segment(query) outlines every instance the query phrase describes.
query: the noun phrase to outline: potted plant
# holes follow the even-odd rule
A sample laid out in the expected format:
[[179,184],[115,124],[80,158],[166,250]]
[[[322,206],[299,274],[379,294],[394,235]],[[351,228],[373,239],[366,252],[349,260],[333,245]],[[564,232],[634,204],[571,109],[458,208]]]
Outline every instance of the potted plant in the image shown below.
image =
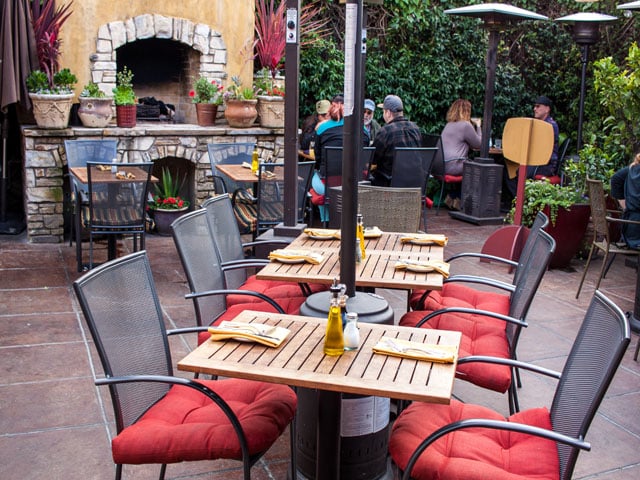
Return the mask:
[[73,87],[77,83],[77,79],[75,75],[71,73],[69,69],[65,68],[50,76],[41,70],[35,70],[30,73],[26,79],[26,85],[33,104],[33,113],[38,127],[52,129],[61,129],[67,127],[73,98]]
[[[571,260],[579,250],[589,221],[590,207],[583,194],[583,189],[572,186],[553,185],[547,180],[530,180],[526,180],[522,216],[522,225],[528,227],[532,225],[538,211],[542,211],[550,218],[550,223],[546,230],[556,241],[556,248],[550,263],[550,268],[563,268],[568,266]],[[515,206],[509,213],[506,221],[512,224],[515,213]]]
[[252,126],[258,115],[256,107],[258,90],[256,86],[249,87],[243,86],[238,76],[233,76],[231,85],[226,90],[223,95],[225,106],[225,117],[231,127],[246,128]]
[[136,126],[136,113],[135,94],[132,83],[133,73],[125,65],[123,70],[116,74],[116,86],[113,90],[114,95],[113,99],[116,106],[116,113],[117,125],[120,127],[130,128]]
[[158,234],[166,236],[171,235],[170,226],[172,222],[186,211],[191,203],[180,196],[180,192],[186,180],[186,177],[179,178],[173,176],[168,167],[163,167],[160,182],[154,185],[155,192],[148,204],[149,210],[152,212]]
[[270,74],[268,69],[262,69],[254,80],[260,94],[256,96],[258,100],[257,107],[259,122],[262,127],[269,128],[284,128],[284,124],[285,104],[284,100],[285,94],[284,86],[280,86],[276,83],[275,78]]
[[113,115],[112,104],[113,100],[102,91],[96,83],[90,81],[83,89],[79,97],[80,106],[78,110],[78,115],[84,126],[101,128],[107,126]]
[[214,126],[217,114],[218,106],[222,104],[222,97],[223,85],[216,79],[210,80],[201,75],[194,84],[194,88],[190,91],[189,95],[191,96],[196,107],[198,125],[203,126]]

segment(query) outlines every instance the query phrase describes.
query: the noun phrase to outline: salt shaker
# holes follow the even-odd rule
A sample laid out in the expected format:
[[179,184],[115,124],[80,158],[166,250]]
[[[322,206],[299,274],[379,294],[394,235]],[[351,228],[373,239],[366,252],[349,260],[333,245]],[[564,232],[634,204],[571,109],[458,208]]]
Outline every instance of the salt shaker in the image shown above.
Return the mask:
[[118,167],[117,164],[117,158],[113,158],[112,160],[111,173],[116,174],[117,172]]
[[357,324],[358,314],[354,312],[348,312],[346,316],[346,325],[344,331],[344,350],[355,350],[359,348],[360,340],[359,330]]

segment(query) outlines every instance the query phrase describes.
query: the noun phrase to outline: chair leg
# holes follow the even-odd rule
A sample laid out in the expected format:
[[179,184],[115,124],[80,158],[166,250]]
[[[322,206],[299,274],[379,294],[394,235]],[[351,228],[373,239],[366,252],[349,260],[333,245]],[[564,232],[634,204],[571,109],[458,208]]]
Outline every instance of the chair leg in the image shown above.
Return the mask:
[[638,357],[640,352],[640,339],[639,337],[637,344],[634,356],[634,361],[638,361]]
[[439,215],[439,211],[440,207],[443,202],[443,200],[444,190],[445,184],[444,177],[441,182],[441,186],[439,198],[438,205],[436,209],[436,215]]
[[609,257],[609,253],[608,252],[604,252],[604,257],[602,263],[602,264],[598,278],[595,288],[596,290],[598,289],[605,272],[605,271]]
[[582,277],[575,297],[577,299],[579,296],[590,264],[594,250],[594,244],[592,244],[588,255],[587,261],[585,265]]
[[615,260],[616,254],[614,253],[615,254],[611,254],[608,261],[603,274],[602,278],[606,278],[606,274],[607,274],[614,260]]

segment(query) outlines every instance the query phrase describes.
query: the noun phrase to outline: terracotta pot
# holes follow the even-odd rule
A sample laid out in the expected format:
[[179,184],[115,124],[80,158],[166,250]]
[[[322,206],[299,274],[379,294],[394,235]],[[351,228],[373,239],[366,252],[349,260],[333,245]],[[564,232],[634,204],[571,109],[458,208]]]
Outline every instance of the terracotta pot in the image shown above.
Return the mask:
[[[556,249],[550,261],[550,268],[563,268],[568,267],[572,259],[577,253],[580,248],[583,239],[589,222],[590,212],[590,206],[587,204],[575,204],[569,209],[560,208],[554,225],[551,221],[546,230],[556,241]],[[548,206],[542,210],[551,219]]]
[[256,106],[258,101],[255,99],[253,100],[227,100],[226,105],[225,116],[230,127],[245,128],[252,126],[258,115]]
[[211,126],[215,125],[216,116],[217,116],[218,105],[206,103],[195,103],[197,118],[197,122],[199,126]]
[[284,128],[285,108],[285,104],[284,97],[276,96],[258,96],[257,110],[259,117],[259,123],[262,127],[269,128]]
[[33,106],[33,112],[36,123],[39,128],[48,129],[65,129],[68,125],[71,107],[72,106],[73,94],[62,94],[58,95],[48,94],[39,94],[29,93]]
[[185,207],[181,209],[175,209],[167,210],[157,209],[153,210],[153,217],[155,222],[157,233],[162,236],[171,236],[171,231],[170,226],[173,222],[187,211],[189,207]]
[[112,102],[112,98],[79,97],[80,106],[78,110],[78,115],[84,126],[87,127],[101,128],[107,126],[113,115]]
[[118,127],[126,128],[130,128],[136,126],[136,119],[137,109],[136,105],[116,105],[116,118]]

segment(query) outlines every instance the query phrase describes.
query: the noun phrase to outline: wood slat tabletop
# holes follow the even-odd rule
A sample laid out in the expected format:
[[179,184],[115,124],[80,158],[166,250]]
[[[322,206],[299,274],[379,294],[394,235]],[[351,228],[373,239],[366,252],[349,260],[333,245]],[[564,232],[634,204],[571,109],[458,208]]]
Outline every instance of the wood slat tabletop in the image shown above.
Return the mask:
[[[377,251],[388,252],[403,252],[424,253],[429,252],[436,256],[438,255],[442,258],[444,254],[443,247],[436,245],[422,245],[405,242],[401,242],[401,238],[412,234],[397,232],[383,232],[379,237],[369,238],[365,238],[365,244],[366,252],[373,252]],[[340,246],[340,239],[320,239],[314,238],[304,233],[295,238],[288,247],[295,250],[301,249],[306,250],[322,251],[331,250],[339,250]]]
[[[256,174],[251,172],[251,169],[238,164],[216,164],[216,169],[234,181],[240,183],[248,183],[257,182],[258,178]],[[280,181],[284,180],[284,171],[282,167],[276,167],[274,171],[275,176],[273,177],[266,178],[266,180],[276,180]]]
[[455,375],[456,364],[443,364],[373,353],[372,347],[384,336],[433,344],[460,346],[460,332],[410,328],[397,326],[360,323],[361,346],[358,350],[345,352],[342,356],[334,357],[323,355],[323,344],[326,322],[317,318],[271,313],[244,311],[233,321],[266,324],[288,328],[292,332],[278,349],[257,344],[230,340],[213,342],[209,339],[177,363],[179,370],[290,385],[339,392],[446,404],[450,401]]
[[[142,179],[146,178],[146,172],[138,167],[130,167],[125,164],[118,164],[118,171],[122,171],[133,174],[135,178],[133,179],[120,179],[116,178],[115,174],[108,170],[103,171],[96,168],[92,172],[92,177],[96,182],[105,183],[112,183],[135,180],[139,181]],[[72,175],[77,178],[80,183],[87,184],[89,183],[88,176],[87,167],[83,166],[79,167],[71,167],[69,170]],[[158,182],[158,178],[152,175],[149,180],[153,183]]]

